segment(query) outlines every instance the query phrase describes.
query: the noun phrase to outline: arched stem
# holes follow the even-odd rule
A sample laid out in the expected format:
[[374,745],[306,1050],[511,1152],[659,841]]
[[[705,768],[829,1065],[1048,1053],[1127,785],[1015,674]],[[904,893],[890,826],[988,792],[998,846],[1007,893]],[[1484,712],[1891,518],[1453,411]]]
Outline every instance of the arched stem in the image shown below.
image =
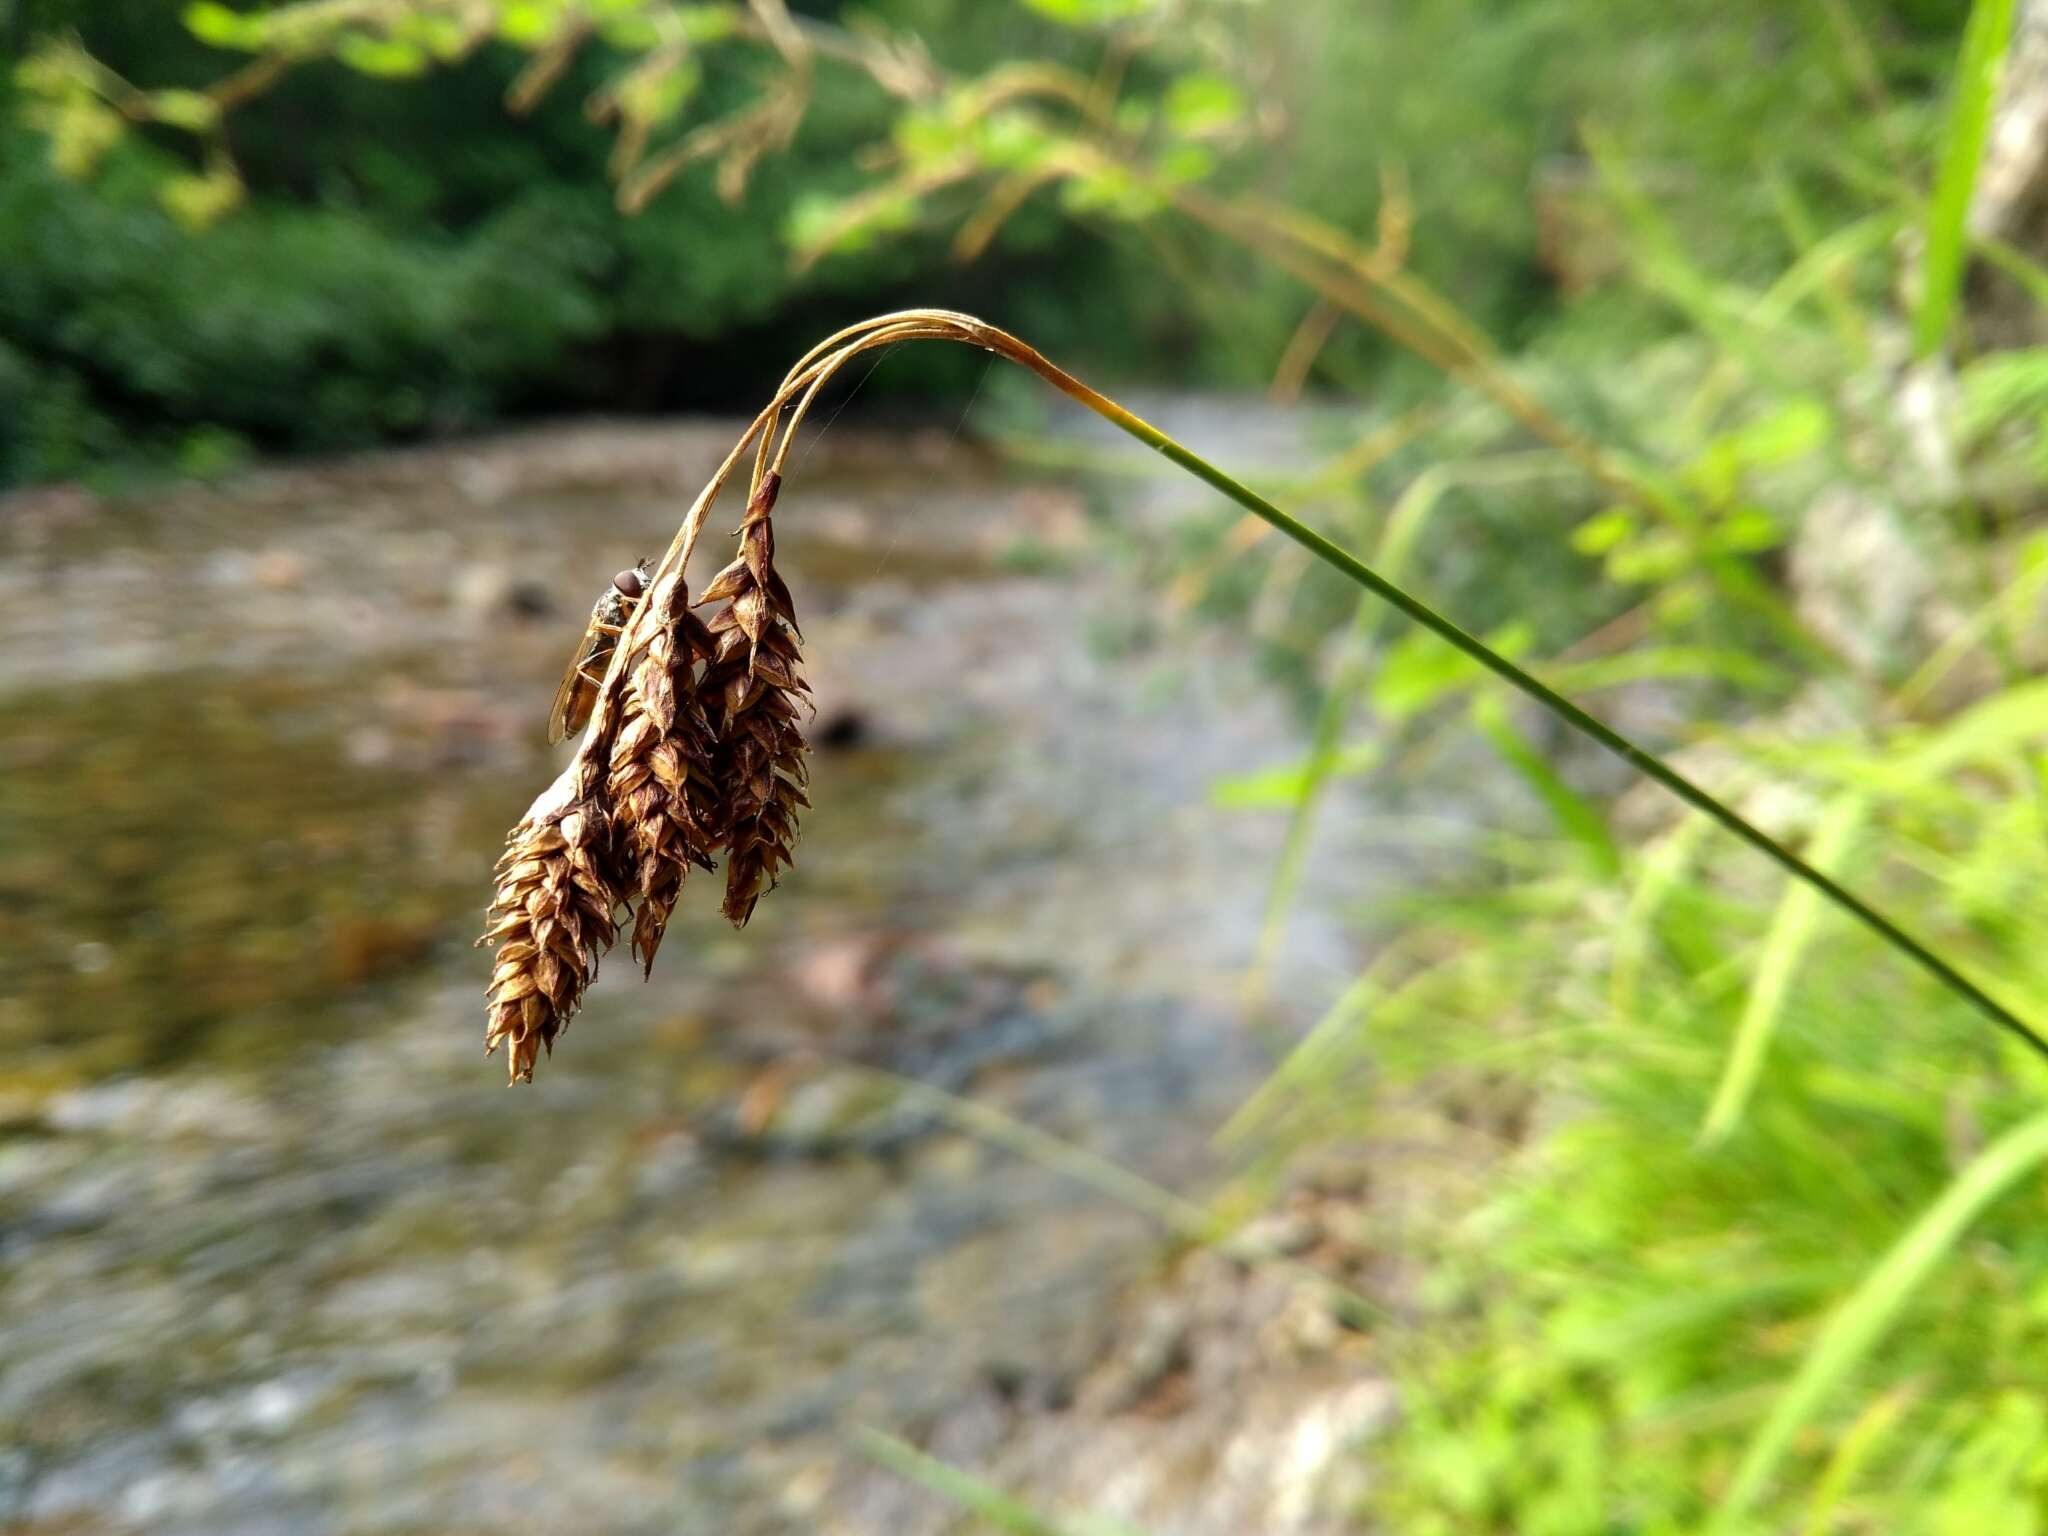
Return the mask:
[[[802,418],[824,384],[859,352],[907,340],[933,339],[980,347],[1029,371],[1260,518],[1345,577],[1451,645],[1579,732],[1714,821],[1855,918],[1995,1024],[2048,1060],[2048,1039],[1888,916],[1807,862],[1693,781],[1366,565],[1355,555],[1310,528],[1156,427],[1063,370],[1021,340],[972,316],[940,310],[911,310],[871,318],[830,338],[804,355],[693,505],[655,578],[684,565],[709,508],[747,448],[757,447],[755,478],[770,463],[780,468]],[[619,679],[613,675],[600,695],[600,712]],[[631,647],[622,640],[613,662],[613,674]],[[642,622],[653,605],[645,604],[633,624]],[[780,418],[794,404],[786,424]]]

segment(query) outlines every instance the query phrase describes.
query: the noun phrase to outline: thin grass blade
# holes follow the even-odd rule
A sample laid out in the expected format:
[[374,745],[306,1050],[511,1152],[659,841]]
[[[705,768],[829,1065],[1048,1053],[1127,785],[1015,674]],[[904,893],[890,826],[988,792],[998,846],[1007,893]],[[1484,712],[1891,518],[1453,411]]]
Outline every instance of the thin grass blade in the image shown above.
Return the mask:
[[1619,878],[1623,860],[1601,812],[1592,802],[1571,787],[1515,726],[1500,695],[1492,692],[1475,695],[1470,711],[1475,728],[1539,798],[1566,837],[1579,846],[1594,869],[1607,879]]
[[2002,65],[2012,29],[2014,0],[1975,0],[1966,26],[1951,108],[1944,134],[1937,182],[1926,225],[1921,289],[1913,324],[1915,355],[1924,358],[1934,356],[1947,341],[1959,298],[1969,241],[1967,223],[1990,126]]
[[[1711,1146],[1725,1139],[1739,1122],[1750,1097],[1797,971],[1816,931],[1822,908],[1819,892],[1799,881],[1787,883],[1768,933],[1725,1066],[1699,1136],[1700,1145]],[[1807,851],[1808,861],[1825,873],[1835,874],[1871,809],[1867,797],[1853,793],[1839,798],[1823,815]]]
[[897,1437],[863,1426],[850,1433],[855,1446],[864,1454],[891,1471],[947,1499],[1007,1536],[1141,1536],[1133,1527],[1095,1516],[1064,1523],[1049,1519],[963,1469],[925,1453]]
[[1795,1439],[1899,1317],[1919,1287],[1985,1208],[2048,1158],[2048,1112],[2024,1122],[1992,1144],[1959,1174],[1832,1316],[1749,1445],[1709,1529],[1711,1536],[1731,1536],[1740,1529]]

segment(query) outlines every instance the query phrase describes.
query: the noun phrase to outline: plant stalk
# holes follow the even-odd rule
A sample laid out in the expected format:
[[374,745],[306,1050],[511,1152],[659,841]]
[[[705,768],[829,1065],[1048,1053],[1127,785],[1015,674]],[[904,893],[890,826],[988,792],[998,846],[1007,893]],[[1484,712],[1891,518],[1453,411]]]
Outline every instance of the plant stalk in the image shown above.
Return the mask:
[[[682,571],[723,484],[750,448],[754,450],[753,481],[781,469],[804,417],[827,381],[861,352],[914,340],[938,340],[980,348],[1021,366],[1261,519],[1359,586],[1459,650],[1553,714],[1730,832],[1871,929],[1992,1022],[2047,1060],[2048,1039],[1900,925],[1804,860],[1692,781],[1365,564],[1360,558],[1305,525],[1151,424],[1060,368],[1020,339],[973,316],[935,309],[917,309],[872,317],[827,339],[801,358],[698,496],[650,579],[650,588]],[[638,626],[650,622],[654,604],[642,604],[619,639],[579,754],[606,738],[624,657],[633,651]]]
[[1672,767],[1370,568],[1358,557],[1302,523],[1145,420],[1073,377],[1021,342],[1000,332],[975,340],[1036,373],[1058,389],[1263,520],[1342,574],[1453,646],[1575,729],[1727,830],[1853,916],[1992,1022],[2048,1061],[2048,1039],[1892,919],[1802,858]]

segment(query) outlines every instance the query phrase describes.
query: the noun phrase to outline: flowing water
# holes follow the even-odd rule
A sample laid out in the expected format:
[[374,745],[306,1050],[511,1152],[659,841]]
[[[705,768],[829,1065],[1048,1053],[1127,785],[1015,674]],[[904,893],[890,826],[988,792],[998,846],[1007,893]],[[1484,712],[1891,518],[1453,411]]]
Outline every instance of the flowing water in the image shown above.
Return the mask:
[[[941,1529],[942,1505],[889,1505],[849,1426],[920,1437],[970,1401],[1057,1412],[1097,1353],[1116,1303],[1159,1262],[1153,1219],[1059,1169],[961,1132],[902,1080],[940,1087],[1185,1192],[1214,1176],[1209,1136],[1270,1060],[1234,1005],[1281,822],[1212,806],[1215,777],[1296,754],[1299,728],[1224,638],[1153,629],[1127,571],[1092,550],[1080,501],[946,439],[837,433],[799,469],[777,522],[819,698],[813,799],[796,870],[736,935],[695,888],[648,984],[618,955],[534,1087],[509,1091],[479,1050],[487,956],[469,948],[500,837],[561,759],[539,741],[547,695],[588,603],[614,569],[662,546],[726,435],[721,428],[587,428],[256,475],[144,504],[50,492],[0,505],[0,1529],[18,1532],[771,1532]],[[1327,995],[1347,956],[1341,935],[1304,918],[1284,966],[1296,1019]]]

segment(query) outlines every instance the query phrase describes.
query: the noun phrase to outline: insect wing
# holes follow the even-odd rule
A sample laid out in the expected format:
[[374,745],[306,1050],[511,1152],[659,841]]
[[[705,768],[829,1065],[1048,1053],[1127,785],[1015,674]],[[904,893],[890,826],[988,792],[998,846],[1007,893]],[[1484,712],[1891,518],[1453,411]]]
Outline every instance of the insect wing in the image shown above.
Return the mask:
[[613,640],[600,626],[614,623],[612,594],[608,592],[594,605],[589,622],[577,643],[556,691],[548,718],[548,741],[556,744],[584,727],[593,708],[597,690],[589,674],[602,674]]
[[548,722],[548,740],[551,744],[560,742],[581,729],[587,722],[595,701],[596,689],[583,674],[584,666],[583,647],[579,645],[578,651],[561,680],[551,706]]
[[649,563],[644,557],[629,571],[620,573],[593,607],[590,619],[557,689],[549,714],[548,739],[556,744],[585,727],[594,706],[597,690],[593,675],[601,677],[609,663],[622,625],[639,603],[650,575]]

